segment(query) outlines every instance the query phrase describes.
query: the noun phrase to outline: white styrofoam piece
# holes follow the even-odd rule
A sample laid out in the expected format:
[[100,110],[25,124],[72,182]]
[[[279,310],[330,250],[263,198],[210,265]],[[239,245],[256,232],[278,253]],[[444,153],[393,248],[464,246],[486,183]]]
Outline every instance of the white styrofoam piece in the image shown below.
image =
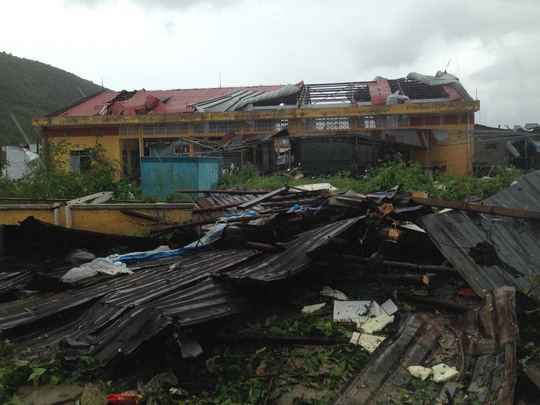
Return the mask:
[[390,298],[389,300],[385,301],[380,307],[382,311],[389,315],[393,315],[394,313],[398,312],[398,308]]
[[315,312],[319,310],[325,306],[326,304],[324,303],[320,303],[322,304],[317,304],[306,306],[303,308],[301,312],[304,314],[310,314]]
[[334,308],[333,317],[334,321],[351,322],[364,321],[371,317],[379,316],[381,312],[378,304],[374,301],[340,301],[336,300],[334,303]]
[[374,318],[371,318],[362,323],[359,323],[358,328],[363,332],[367,334],[372,334],[380,331],[386,327],[386,326],[394,321],[394,316],[390,316],[384,313]]
[[433,380],[438,383],[441,382],[445,382],[451,379],[459,374],[455,367],[450,367],[443,363],[432,366],[433,376]]
[[430,375],[432,374],[432,370],[429,368],[424,367],[420,366],[409,366],[407,369],[412,376],[419,378],[423,381],[424,380]]
[[353,332],[350,343],[361,346],[365,349],[370,353],[371,353],[379,346],[381,342],[385,340],[385,336],[379,336],[367,334],[361,334],[357,332]]

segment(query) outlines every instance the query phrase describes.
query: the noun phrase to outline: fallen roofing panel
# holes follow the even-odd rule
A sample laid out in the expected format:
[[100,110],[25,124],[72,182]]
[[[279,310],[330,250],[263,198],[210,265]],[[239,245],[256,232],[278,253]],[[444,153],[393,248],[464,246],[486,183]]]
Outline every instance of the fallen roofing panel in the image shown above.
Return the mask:
[[[537,289],[537,284],[531,277],[539,272],[540,264],[540,221],[532,219],[528,220],[498,216],[493,214],[467,213],[456,210],[430,215],[421,218],[420,223],[436,246],[480,296],[493,289],[507,285],[515,286],[517,290],[526,294],[536,300],[540,300]],[[521,177],[509,188],[483,201],[484,204],[509,208],[540,211],[540,170]]]
[[[82,354],[91,347],[95,356],[105,363],[111,360],[118,354],[133,350],[160,330],[175,322],[185,325],[201,322],[235,313],[245,308],[247,304],[243,299],[237,298],[229,288],[220,282],[209,279],[209,275],[229,270],[260,254],[244,250],[229,250],[220,252],[204,252],[194,255],[153,260],[142,264],[134,274],[120,277],[104,282],[54,294],[44,294],[12,302],[0,304],[0,329],[36,352],[56,352],[62,346],[72,353]],[[75,322],[51,316],[65,314],[74,308],[81,312]],[[49,326],[38,328],[41,336],[37,337],[34,326],[45,319],[50,319]],[[71,326],[67,329],[58,327],[57,322],[65,322]]]
[[306,269],[311,265],[313,260],[309,254],[329,243],[331,239],[339,235],[344,232],[364,217],[357,217],[340,221],[311,230],[298,235],[296,239],[285,246],[285,251],[281,253],[273,255],[267,259],[253,265],[227,273],[227,277],[235,279],[248,279],[253,281],[266,282],[279,280],[296,274]]
[[[479,308],[455,317],[430,316],[426,314],[418,313],[405,320],[400,329],[398,337],[394,340],[387,339],[372,356],[367,366],[334,396],[331,404],[430,403],[448,403],[446,396],[450,395],[454,403],[503,404],[512,404],[516,377],[516,344],[519,338],[517,324],[515,288],[504,287],[487,294]],[[421,365],[427,367],[442,363],[455,367],[459,372],[458,378],[442,383],[416,380],[406,368]],[[464,402],[467,396],[471,402]]]
[[0,272],[0,296],[21,288],[32,278],[32,274],[29,270],[24,272]]

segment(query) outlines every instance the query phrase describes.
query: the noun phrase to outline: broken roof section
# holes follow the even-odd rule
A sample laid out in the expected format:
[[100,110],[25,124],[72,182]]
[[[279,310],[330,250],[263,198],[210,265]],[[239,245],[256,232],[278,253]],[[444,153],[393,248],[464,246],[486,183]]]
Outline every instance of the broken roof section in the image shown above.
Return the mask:
[[428,85],[432,87],[442,87],[449,96],[451,101],[463,100],[468,101],[473,101],[473,99],[467,92],[457,77],[449,73],[440,71],[434,76],[424,75],[414,72],[412,72],[407,75],[407,79]]
[[300,90],[300,86],[289,84],[277,90],[267,92],[261,91],[239,91],[233,92],[225,96],[209,100],[199,103],[190,105],[195,108],[195,112],[217,112],[238,110],[248,105],[265,101],[282,99],[296,95]]
[[389,79],[378,77],[374,81],[336,83],[306,84],[302,81],[297,84],[236,87],[226,87],[199,89],[184,89],[148,91],[144,89],[137,91],[105,92],[83,100],[47,115],[65,117],[103,115],[129,115],[193,113],[236,111],[250,109],[311,108],[338,107],[346,107],[368,105],[386,105],[388,98],[399,94],[406,102],[415,103],[457,101],[473,101],[456,77],[446,73],[439,77],[420,75],[412,72],[407,78]]
[[[479,308],[458,316],[451,317],[435,316],[419,313],[410,316],[402,325],[397,339],[383,343],[372,356],[369,364],[341,390],[337,392],[331,403],[335,405],[341,404],[420,403],[467,403],[490,404],[511,404],[513,400],[516,375],[516,344],[519,338],[517,324],[515,288],[504,287],[487,294]],[[443,383],[423,382],[413,377],[406,368],[410,366],[419,366],[430,367],[442,363],[455,367],[459,373],[459,377]],[[447,402],[448,394],[454,402]]]
[[[158,114],[175,113],[194,113],[195,109],[191,105],[240,91],[249,92],[272,92],[284,87],[279,85],[269,86],[227,87],[200,89],[188,89],[148,91],[144,89],[138,91],[106,92],[58,114],[57,116],[80,116],[103,115],[130,115],[154,113]],[[161,103],[160,109],[156,111],[152,110],[152,105]],[[160,103],[156,103],[156,98]]]
[[[539,301],[538,283],[532,279],[540,267],[540,231],[540,221],[532,219],[528,220],[481,213],[469,213],[462,211],[455,210],[426,216],[420,219],[421,225],[438,248],[480,296],[493,289],[507,285],[515,286],[518,291],[528,295],[535,300]],[[509,188],[481,202],[487,205],[540,212],[540,170],[520,178]]]

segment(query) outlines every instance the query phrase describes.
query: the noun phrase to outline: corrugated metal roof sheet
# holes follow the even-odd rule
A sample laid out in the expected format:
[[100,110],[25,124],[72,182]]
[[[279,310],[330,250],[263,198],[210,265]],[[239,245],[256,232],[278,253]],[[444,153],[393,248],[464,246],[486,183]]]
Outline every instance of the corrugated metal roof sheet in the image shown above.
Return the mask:
[[25,272],[0,272],[0,296],[21,288],[32,278],[32,274],[29,270]]
[[[519,338],[517,324],[515,288],[505,287],[487,294],[479,308],[455,317],[437,317],[419,313],[412,315],[402,324],[396,340],[388,339],[373,353],[367,366],[343,388],[337,392],[331,403],[335,405],[340,404],[372,404],[407,403],[409,397],[413,403],[448,403],[445,394],[446,388],[455,403],[500,404],[512,404],[516,377],[516,345]],[[414,387],[411,383],[415,378],[407,371],[408,366],[418,365],[429,367],[442,362],[450,366],[455,366],[458,371],[464,368],[459,380],[453,379],[443,383],[436,383],[426,380],[424,385],[419,379]],[[418,385],[425,387],[419,390]]]
[[[190,105],[230,94],[237,91],[258,92],[271,92],[283,87],[279,85],[272,86],[227,87],[216,88],[196,89],[159,90],[153,91],[142,90],[137,91],[130,99],[119,101],[123,107],[124,114],[129,115],[137,113],[137,109],[141,109],[138,113],[146,113],[145,103],[150,96],[161,100],[165,100],[164,104],[157,113],[163,114],[172,113],[191,113],[196,110]],[[105,105],[121,93],[118,92],[103,93],[94,98],[74,107],[63,113],[59,116],[85,116],[98,115]]]
[[248,279],[252,281],[266,282],[279,280],[296,274],[309,267],[312,263],[312,259],[309,254],[325,245],[329,243],[331,239],[339,235],[358,222],[362,217],[358,217],[340,221],[305,232],[297,236],[295,240],[287,244],[283,253],[275,254],[265,260],[248,267],[233,271],[227,273],[226,277],[236,279]]
[[300,88],[295,85],[289,84],[276,90],[264,92],[262,91],[251,91],[235,92],[231,93],[226,96],[215,99],[211,99],[197,104],[192,104],[196,111],[197,112],[210,112],[231,111],[242,108],[249,104],[291,96],[300,92]]
[[[285,85],[207,88],[203,89],[143,90],[132,92],[105,92],[59,114],[59,116],[88,116],[113,113],[116,115],[190,113],[196,112],[230,111],[241,108],[250,103],[263,103],[269,100],[290,97],[298,94],[304,83],[300,82],[295,85]],[[398,89],[403,91],[412,100],[423,100],[438,99],[442,97],[457,100],[473,101],[456,77],[449,74],[438,77],[410,73],[406,79],[389,80],[385,79],[369,82],[313,84],[305,86],[305,90],[301,103],[304,107],[326,102],[336,102],[340,105],[351,105],[351,100],[372,105],[385,105],[387,97]],[[106,107],[119,97],[113,108],[109,106],[109,112]]]
[[[482,214],[468,213],[454,210],[449,212],[429,215],[420,219],[421,225],[438,248],[479,295],[483,296],[486,292],[505,285],[515,286],[518,291],[528,294],[536,300],[540,300],[537,284],[531,280],[531,276],[538,273],[540,266],[540,222],[536,221]],[[521,177],[517,182],[507,189],[483,201],[487,205],[536,211],[540,211],[540,170]],[[502,263],[492,265],[477,263],[469,254],[471,248],[475,248],[480,242],[486,242],[493,246]]]
[[[457,77],[449,73],[443,72],[438,72],[436,76],[425,75],[414,72],[412,72],[407,75],[407,79],[412,80],[432,86],[448,86],[452,88],[459,94],[460,98],[466,101],[475,101],[468,93]],[[451,100],[455,100],[455,94],[446,90],[446,87],[443,87],[449,95]]]
[[[115,278],[111,280],[58,293],[35,296],[7,303],[0,304],[0,328],[7,336],[20,334],[23,329],[29,331],[16,339],[36,352],[53,352],[59,350],[60,344],[71,353],[83,354],[91,346],[95,356],[105,363],[122,353],[129,353],[160,330],[175,322],[184,325],[201,322],[235,313],[243,309],[247,303],[242,298],[238,298],[224,283],[210,279],[211,275],[232,269],[260,254],[249,250],[230,250],[214,252],[210,251],[184,257],[180,256],[144,262],[134,274]],[[60,317],[75,308],[83,313],[73,322]],[[50,320],[48,328],[39,328],[39,339],[32,327],[46,318]],[[68,328],[58,326],[58,322],[70,324]]]

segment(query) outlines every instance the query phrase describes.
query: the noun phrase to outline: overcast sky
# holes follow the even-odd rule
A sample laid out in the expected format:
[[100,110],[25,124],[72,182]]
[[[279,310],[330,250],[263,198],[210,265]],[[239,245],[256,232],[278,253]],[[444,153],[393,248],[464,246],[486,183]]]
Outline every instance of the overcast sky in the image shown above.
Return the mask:
[[374,80],[375,75],[393,79],[415,72],[432,75],[448,66],[447,71],[458,76],[469,93],[480,100],[481,108],[475,121],[492,126],[540,122],[540,0],[489,1],[377,0],[95,0],[17,0],[3,2],[0,29],[0,51],[52,65],[114,90],[194,88],[215,87],[243,85],[338,82]]

